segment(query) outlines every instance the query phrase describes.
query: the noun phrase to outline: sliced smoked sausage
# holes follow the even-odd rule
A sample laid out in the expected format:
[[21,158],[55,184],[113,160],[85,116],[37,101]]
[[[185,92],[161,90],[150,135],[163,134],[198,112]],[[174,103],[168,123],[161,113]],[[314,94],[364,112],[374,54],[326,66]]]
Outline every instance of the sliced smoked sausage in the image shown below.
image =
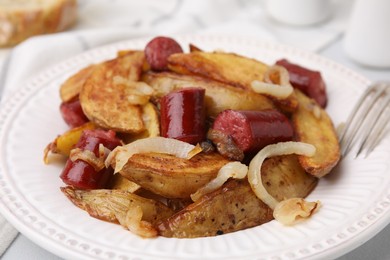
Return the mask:
[[168,37],[164,37],[160,36],[153,39],[146,45],[145,49],[145,53],[146,59],[150,66],[152,70],[158,71],[162,71],[167,70],[167,60],[170,55],[176,53],[182,53],[183,51],[180,45],[173,39]]
[[322,108],[326,107],[327,101],[326,86],[320,72],[308,69],[303,67],[296,64],[290,63],[287,59],[277,60],[276,64],[285,67],[289,73],[290,83],[296,88],[300,90],[308,96],[315,100]]
[[[60,176],[63,182],[76,188],[85,189],[90,189],[105,188],[113,173],[113,168],[104,168],[98,171],[90,164],[84,160],[78,159],[74,161],[68,159],[64,168]],[[111,150],[121,144],[120,140],[115,136],[115,132],[111,130],[106,131],[104,130],[84,130],[76,146],[82,150],[87,150],[93,152],[97,158],[99,155],[99,144],[103,144],[107,148]]]
[[199,143],[205,139],[205,106],[204,101],[205,93],[205,89],[199,88],[185,88],[180,90],[174,91],[162,97],[160,101],[161,127],[161,135],[164,137],[173,138],[193,144]]
[[68,126],[72,128],[80,126],[85,123],[89,121],[82,109],[79,99],[75,99],[70,101],[61,103],[60,107],[60,111],[62,116],[64,120],[68,125]]
[[217,115],[212,127],[212,131],[218,131],[227,137],[231,137],[239,149],[246,153],[250,153],[258,151],[267,145],[279,142],[292,140],[293,136],[293,128],[289,120],[285,115],[278,111],[273,109],[268,110],[254,111],[226,110]]

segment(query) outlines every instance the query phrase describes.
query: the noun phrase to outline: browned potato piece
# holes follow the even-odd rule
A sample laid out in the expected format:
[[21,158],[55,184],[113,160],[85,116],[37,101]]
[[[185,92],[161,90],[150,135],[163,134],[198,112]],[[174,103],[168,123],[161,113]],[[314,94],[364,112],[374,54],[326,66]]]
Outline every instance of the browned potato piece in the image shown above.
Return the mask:
[[144,198],[130,192],[119,190],[108,190],[104,189],[92,190],[80,190],[67,186],[60,189],[76,206],[86,211],[93,217],[110,222],[119,223],[124,220],[129,209],[136,206],[140,206],[143,213],[142,219],[153,224],[170,216],[175,212],[160,202]]
[[187,198],[201,187],[217,176],[219,169],[228,162],[230,162],[217,153],[200,153],[188,160],[179,158],[172,155],[155,153],[134,154],[120,172],[121,175],[138,184],[143,188],[159,195],[169,198]]
[[260,200],[253,193],[249,184],[246,180],[241,181],[231,180],[219,189],[204,196],[196,202],[188,206],[166,220],[157,225],[158,230],[160,235],[166,237],[189,238],[212,236],[224,234],[256,226],[268,222],[273,219],[272,210]]
[[[265,204],[255,196],[247,180],[232,180],[224,184],[220,189],[205,195],[197,201],[157,225],[160,235],[168,237],[188,238],[208,236],[212,236],[241,230],[265,223],[273,219],[272,210]],[[270,194],[276,198],[281,200],[286,198],[301,197],[306,197],[315,186],[318,179],[304,172],[295,155],[290,156],[280,156],[271,158],[264,162],[262,169],[262,180],[264,185]]]
[[198,52],[184,53],[179,53],[171,55],[168,59],[168,68],[173,71],[182,74],[196,75],[222,82],[232,86],[244,89],[251,90],[251,81],[256,80],[263,81],[264,72],[268,69],[267,65],[259,61],[238,55],[233,53],[215,52]]
[[80,93],[80,102],[85,115],[93,122],[99,126],[120,132],[131,133],[138,133],[144,130],[144,124],[142,118],[142,109],[139,105],[135,105],[128,101],[134,93],[132,88],[123,84],[117,84],[114,80],[120,78],[125,79],[130,82],[135,82],[139,80],[145,58],[144,53],[140,52],[131,52],[126,55],[120,56],[115,59],[97,65],[93,72],[86,81]]
[[188,76],[169,72],[157,73],[150,72],[143,75],[142,79],[152,87],[155,91],[155,96],[158,98],[176,89],[188,87],[200,87],[206,89],[206,96],[205,100],[207,113],[210,116],[214,117],[219,113],[226,109],[243,110],[261,110],[274,108],[272,101],[266,97],[255,93],[233,87],[229,85],[212,80],[196,76]]
[[79,95],[80,91],[86,80],[92,73],[95,67],[95,65],[91,65],[87,67],[82,69],[78,72],[69,78],[61,85],[60,90],[60,95],[61,99],[63,102],[67,102]]
[[138,139],[146,138],[151,137],[155,137],[160,136],[160,125],[159,112],[155,106],[151,103],[150,102],[143,106],[142,107],[142,118],[145,126],[145,130],[142,132],[138,134],[134,135],[129,135],[124,137],[124,141],[125,143],[129,143]]
[[277,156],[267,159],[263,164],[261,170],[263,185],[272,196],[279,201],[289,198],[295,197],[302,198],[306,197],[315,187],[318,181],[317,178],[305,172],[305,171],[300,164],[296,155],[286,155],[284,156]]
[[[139,52],[136,50],[120,50],[117,52],[117,56],[119,57],[124,56],[135,52]],[[142,71],[144,71],[145,72],[150,70],[150,66],[148,62],[147,62],[145,58],[144,63],[142,67]]]
[[308,97],[298,90],[295,90],[299,103],[299,108],[292,116],[292,120],[296,135],[296,140],[314,145],[316,147],[316,151],[315,155],[311,157],[299,156],[299,161],[305,170],[309,173],[317,177],[321,177],[329,173],[333,167],[337,164],[340,158],[340,149],[337,136],[332,122],[325,110],[324,110],[313,100]]

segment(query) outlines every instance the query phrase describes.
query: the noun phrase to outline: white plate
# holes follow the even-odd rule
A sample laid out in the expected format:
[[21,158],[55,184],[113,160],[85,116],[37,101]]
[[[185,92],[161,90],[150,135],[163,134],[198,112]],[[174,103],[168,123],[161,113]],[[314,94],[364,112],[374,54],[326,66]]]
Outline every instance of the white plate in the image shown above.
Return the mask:
[[[331,175],[321,180],[309,199],[321,201],[323,205],[320,211],[309,220],[292,227],[285,227],[274,221],[255,228],[215,237],[194,239],[141,239],[117,225],[104,222],[90,217],[83,211],[71,204],[59,190],[62,185],[59,175],[63,164],[59,162],[48,165],[43,164],[43,149],[56,135],[65,131],[66,127],[59,114],[59,85],[70,75],[88,64],[114,57],[118,49],[143,48],[149,39],[143,39],[123,42],[96,49],[70,59],[46,71],[38,76],[12,98],[2,107],[0,117],[0,211],[17,229],[44,248],[60,256],[71,259],[217,259],[276,259],[327,258],[338,256],[351,250],[370,238],[378,232],[390,222],[390,137],[386,138],[370,157],[363,159],[346,157]],[[329,102],[327,110],[337,125],[346,118],[357,98],[369,82],[364,78],[340,65],[319,56],[286,46],[247,39],[231,37],[193,36],[176,37],[183,47],[191,42],[205,50],[221,49],[242,54],[270,63],[282,57],[287,57],[292,61],[321,71],[328,86]]]

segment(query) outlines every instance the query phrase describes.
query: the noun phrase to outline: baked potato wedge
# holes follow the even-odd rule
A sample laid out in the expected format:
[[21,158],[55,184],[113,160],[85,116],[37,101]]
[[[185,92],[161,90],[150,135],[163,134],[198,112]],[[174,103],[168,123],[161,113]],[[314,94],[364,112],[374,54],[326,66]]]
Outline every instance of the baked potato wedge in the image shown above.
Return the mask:
[[91,65],[89,66],[84,68],[79,71],[75,74],[68,78],[60,87],[60,95],[62,102],[67,102],[78,96],[86,80],[92,73],[96,65]]
[[268,222],[273,219],[272,210],[260,200],[256,196],[252,191],[250,186],[247,180],[230,180],[219,189],[211,193],[205,195],[197,201],[158,224],[156,227],[160,235],[165,237],[190,238],[220,235],[256,226]]
[[237,88],[231,86],[226,84],[202,77],[183,75],[170,72],[164,72],[160,73],[148,72],[143,75],[142,79],[155,90],[155,97],[159,98],[174,90],[189,87],[200,87],[206,89],[205,98],[206,112],[208,116],[214,117],[225,109],[244,110],[261,110],[274,108],[272,101],[265,96]]
[[67,196],[70,201],[78,207],[86,211],[93,217],[106,221],[114,223],[120,223],[124,220],[129,209],[137,206],[141,207],[143,214],[142,219],[151,223],[154,224],[174,214],[174,212],[162,203],[151,199],[147,199],[127,191],[119,190],[108,190],[104,189],[90,190],[79,190],[69,186],[65,187],[61,187],[61,191]]
[[[130,52],[126,55],[120,56],[115,59],[102,63],[96,66],[92,73],[87,79],[82,88],[79,96],[81,105],[84,112],[88,119],[103,128],[108,128],[118,132],[133,133],[140,133],[145,129],[142,117],[142,107],[129,101],[134,97],[138,97],[138,91],[132,87],[139,81],[145,59],[144,53],[139,51],[137,52]],[[130,86],[117,81],[118,79],[134,84]]]
[[195,192],[201,187],[217,176],[219,169],[229,161],[216,152],[214,153],[200,153],[189,159],[182,159],[172,155],[156,153],[150,153],[134,154],[128,161],[120,172],[122,176],[136,183],[145,189],[167,198],[189,198],[191,194]]
[[171,55],[168,59],[168,68],[176,73],[190,75],[196,75],[215,80],[242,89],[251,90],[251,81],[256,80],[263,81],[264,72],[268,69],[267,65],[259,61],[232,53],[218,52],[205,52],[195,51],[197,52],[185,53],[179,53]]
[[311,157],[299,156],[299,161],[305,170],[309,173],[319,178],[324,176],[330,172],[333,167],[337,164],[340,158],[340,148],[336,132],[332,122],[325,110],[324,110],[313,100],[298,90],[294,90],[299,101],[299,106],[296,112],[292,114],[292,121],[296,136],[296,140],[314,145],[316,147],[316,151],[315,155]]
[[[189,238],[218,235],[245,229],[265,223],[273,219],[273,211],[259,199],[255,195],[246,179],[244,180],[231,180],[215,191],[205,195],[195,202],[157,225],[158,230],[160,235],[167,237]],[[263,184],[271,195],[280,200],[297,197],[305,197],[310,193],[317,183],[317,178],[306,173],[300,165],[295,155],[290,155],[286,156],[279,156],[268,159],[263,163],[261,172]]]

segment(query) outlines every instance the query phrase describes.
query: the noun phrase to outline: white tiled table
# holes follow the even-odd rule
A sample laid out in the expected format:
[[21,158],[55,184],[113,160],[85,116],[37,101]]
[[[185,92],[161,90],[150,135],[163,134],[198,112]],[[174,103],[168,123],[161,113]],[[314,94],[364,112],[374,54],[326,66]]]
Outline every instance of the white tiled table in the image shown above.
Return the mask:
[[[368,241],[353,251],[340,257],[339,260],[386,260],[390,259],[390,224],[385,229]],[[320,54],[344,65],[358,72],[373,81],[380,80],[385,80],[390,81],[390,69],[373,69],[360,66],[354,63],[344,54],[342,46],[342,39],[339,39],[320,52]],[[3,260],[37,259],[47,260],[48,259],[62,259],[57,256],[36,245],[22,234],[20,234],[6,252],[3,256]]]

